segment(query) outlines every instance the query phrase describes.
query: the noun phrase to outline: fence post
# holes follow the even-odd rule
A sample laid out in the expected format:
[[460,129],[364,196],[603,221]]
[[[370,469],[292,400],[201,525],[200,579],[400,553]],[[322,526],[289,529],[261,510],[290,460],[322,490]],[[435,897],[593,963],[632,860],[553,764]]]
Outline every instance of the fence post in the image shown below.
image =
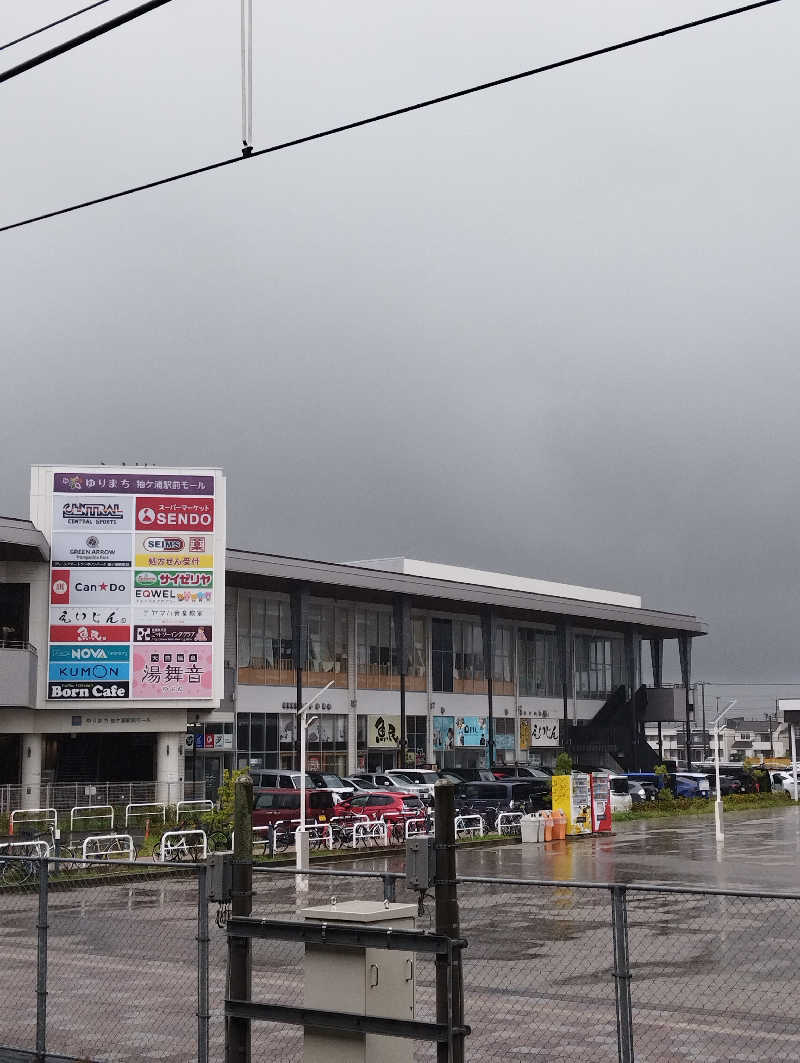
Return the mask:
[[617,1031],[619,1063],[633,1063],[634,1059],[631,981],[627,916],[627,891],[625,886],[614,885],[610,887],[612,906],[612,931],[613,941]]
[[[435,896],[435,921],[436,933],[455,938],[460,936],[459,914],[456,879],[454,785],[443,780],[435,785],[435,841],[436,863]],[[436,996],[436,1019],[438,1023],[446,1023],[451,1031],[448,1041],[437,1043],[437,1063],[464,1063],[464,1035],[453,1033],[453,1027],[463,1027],[463,984],[460,949],[446,955],[437,954],[435,964]]]
[[208,902],[208,864],[201,864],[198,868],[198,894],[197,898],[198,908],[197,914],[198,924],[197,930],[198,952],[197,956],[198,968],[197,982],[198,994],[197,1023],[198,1063],[209,1063],[209,1023],[210,1019],[209,1000],[209,925]]
[[37,1001],[36,1024],[36,1061],[44,1061],[46,1050],[46,1022],[48,945],[47,941],[48,925],[48,860],[42,857],[39,862],[39,888],[37,930]]
[[[232,869],[231,912],[233,916],[249,916],[252,911],[252,827],[253,783],[249,775],[238,777],[235,784],[234,813],[234,847]],[[229,996],[231,1000],[246,1001],[251,1000],[252,974],[251,939],[228,936],[228,976]],[[226,1063],[251,1063],[251,1020],[247,1018],[230,1017],[227,1021],[226,1032]]]
[[382,875],[383,881],[383,899],[390,903],[394,903],[396,900],[396,879],[393,873],[385,873]]

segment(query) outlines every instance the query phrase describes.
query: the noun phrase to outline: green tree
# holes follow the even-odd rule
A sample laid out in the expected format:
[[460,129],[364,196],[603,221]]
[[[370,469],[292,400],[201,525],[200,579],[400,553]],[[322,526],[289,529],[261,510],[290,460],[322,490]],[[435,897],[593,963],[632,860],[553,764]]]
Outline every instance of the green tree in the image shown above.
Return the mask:
[[571,756],[565,752],[561,752],[558,756],[556,762],[555,775],[571,775],[573,764]]

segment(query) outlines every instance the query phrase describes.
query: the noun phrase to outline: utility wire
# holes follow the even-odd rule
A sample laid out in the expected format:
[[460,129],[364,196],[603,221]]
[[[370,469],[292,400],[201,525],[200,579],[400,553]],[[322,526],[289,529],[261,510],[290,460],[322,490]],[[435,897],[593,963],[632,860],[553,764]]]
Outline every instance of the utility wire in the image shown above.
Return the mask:
[[[712,15],[556,61],[525,71],[330,128],[250,152],[148,182],[61,208],[0,227],[1,233],[158,187],[239,163],[249,159],[295,147],[351,130],[363,127],[513,82],[685,31],[778,3],[783,0],[760,0]],[[169,0],[153,0],[147,7],[152,7]]]
[[0,73],[0,83],[7,81],[27,71],[86,43],[159,7],[163,6],[172,0],[146,0],[148,1],[120,15],[19,64]]
[[102,5],[109,2],[109,0],[95,0],[97,1],[69,14],[46,25],[25,34],[0,46],[1,51],[31,38],[61,24]]

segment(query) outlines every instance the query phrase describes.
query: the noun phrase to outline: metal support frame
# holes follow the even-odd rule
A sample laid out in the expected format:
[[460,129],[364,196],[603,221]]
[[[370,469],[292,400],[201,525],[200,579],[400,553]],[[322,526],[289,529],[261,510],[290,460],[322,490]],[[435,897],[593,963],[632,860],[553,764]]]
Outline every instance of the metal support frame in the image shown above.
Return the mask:
[[48,925],[48,859],[40,859],[39,864],[39,884],[37,930],[37,991],[36,1036],[36,1060],[44,1060],[46,1052],[47,1000]]
[[[467,945],[466,940],[422,931],[395,929],[384,927],[317,922],[246,918],[233,916],[227,923],[229,953],[235,941],[276,940],[349,948],[366,948],[434,954],[438,973],[441,964],[452,987],[456,984],[456,970],[460,971],[460,953]],[[441,1010],[437,1003],[437,1021],[433,1023],[255,1002],[247,997],[237,998],[231,983],[230,997],[225,1000],[225,1013],[230,1025],[236,1020],[248,1023],[252,1020],[271,1021],[353,1033],[370,1033],[438,1042],[439,1052],[444,1047],[448,1063],[463,1059],[463,1039],[471,1030],[460,1022],[461,1013],[452,992]],[[456,1044],[462,1045],[462,1054],[456,1057],[451,1051]]]
[[627,914],[626,887],[614,885],[611,889],[613,950],[614,954],[614,970],[619,1063],[633,1063],[634,1058],[631,984]]
[[197,984],[197,1029],[198,1063],[209,1063],[209,1033],[210,1013],[209,990],[209,953],[208,866],[204,864],[198,867],[197,916],[198,973]]
[[[249,917],[252,910],[252,823],[253,785],[250,776],[246,775],[237,779],[235,785],[234,818],[235,845],[233,854],[231,904],[232,918],[228,924],[228,989],[231,999],[248,1002],[251,997],[252,975],[251,945],[249,936],[231,934],[231,923]],[[251,1029],[250,1016],[228,1012],[226,1007],[226,1034],[225,1063],[251,1063]]]
[[[435,902],[435,924],[437,934],[448,939],[460,940],[460,925],[456,878],[454,785],[448,781],[442,780],[435,785],[435,835],[436,857]],[[446,1042],[439,1041],[437,1045],[437,1063],[464,1063],[463,982],[460,949],[454,956],[437,954],[435,963],[436,1007],[436,1023],[448,1025],[449,1036]]]
[[488,711],[487,724],[487,749],[488,761],[486,766],[490,768],[494,767],[496,751],[493,703],[493,676],[494,662],[495,620],[493,609],[482,609],[481,616],[484,664],[487,687],[487,707]]
[[685,690],[685,733],[687,770],[691,772],[691,738],[690,705],[691,657],[691,651],[692,645],[690,636],[686,632],[678,634],[678,641],[681,675]]

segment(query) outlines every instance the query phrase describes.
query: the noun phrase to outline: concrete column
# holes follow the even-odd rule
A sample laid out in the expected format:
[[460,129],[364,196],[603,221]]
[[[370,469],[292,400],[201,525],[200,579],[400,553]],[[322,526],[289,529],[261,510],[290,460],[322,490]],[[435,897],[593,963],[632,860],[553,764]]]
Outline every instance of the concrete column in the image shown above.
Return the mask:
[[21,739],[21,766],[22,808],[42,808],[41,800],[42,735],[38,734],[22,734]]
[[357,754],[357,724],[358,702],[357,673],[357,629],[356,608],[352,607],[348,619],[348,680],[349,702],[347,739],[348,747],[347,758],[348,774],[354,774],[358,767]]
[[183,799],[183,791],[181,773],[181,759],[180,754],[184,737],[182,733],[157,733],[156,766],[156,800],[167,803],[175,804],[179,800]]

